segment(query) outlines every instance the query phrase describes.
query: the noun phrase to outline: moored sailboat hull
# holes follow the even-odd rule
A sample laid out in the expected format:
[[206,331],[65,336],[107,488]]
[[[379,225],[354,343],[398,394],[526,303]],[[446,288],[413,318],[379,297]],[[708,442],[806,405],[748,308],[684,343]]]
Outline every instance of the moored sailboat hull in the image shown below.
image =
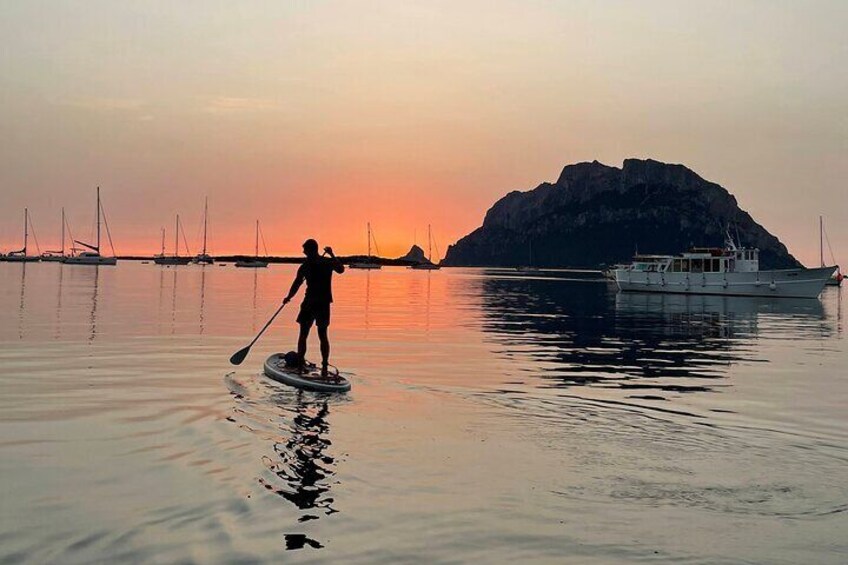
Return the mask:
[[161,265],[173,266],[182,265],[187,265],[190,261],[190,257],[168,256],[158,256],[153,258],[154,264]]
[[113,266],[117,264],[117,258],[113,257],[106,257],[102,256],[97,253],[82,253],[78,255],[64,258],[63,264],[80,265],[109,266]]
[[0,261],[11,262],[37,262],[41,261],[41,257],[37,256],[19,255],[10,254],[0,258]]
[[209,265],[214,264],[214,260],[210,255],[201,254],[194,257],[191,262],[196,264],[205,265]]

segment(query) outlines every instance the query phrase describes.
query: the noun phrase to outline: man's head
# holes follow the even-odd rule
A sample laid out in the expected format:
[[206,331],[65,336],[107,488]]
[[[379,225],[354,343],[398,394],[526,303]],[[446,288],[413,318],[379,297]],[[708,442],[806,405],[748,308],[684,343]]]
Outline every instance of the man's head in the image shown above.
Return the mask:
[[303,250],[304,254],[308,257],[317,257],[319,254],[319,247],[317,241],[314,239],[307,239],[303,244]]

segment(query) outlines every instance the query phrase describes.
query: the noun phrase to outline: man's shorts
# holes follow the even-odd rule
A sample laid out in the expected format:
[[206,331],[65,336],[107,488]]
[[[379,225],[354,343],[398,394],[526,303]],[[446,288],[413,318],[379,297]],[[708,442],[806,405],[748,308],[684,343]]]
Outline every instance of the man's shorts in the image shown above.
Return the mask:
[[313,323],[319,328],[328,328],[330,321],[330,304],[307,304],[303,303],[301,306],[297,321],[299,324],[311,327]]

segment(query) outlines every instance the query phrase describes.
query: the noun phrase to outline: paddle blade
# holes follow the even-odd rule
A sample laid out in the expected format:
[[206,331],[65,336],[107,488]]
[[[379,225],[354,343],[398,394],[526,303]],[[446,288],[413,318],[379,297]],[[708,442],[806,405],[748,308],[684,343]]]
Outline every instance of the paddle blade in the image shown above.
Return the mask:
[[244,361],[250,350],[250,346],[248,346],[231,355],[230,362],[233,365],[240,365]]

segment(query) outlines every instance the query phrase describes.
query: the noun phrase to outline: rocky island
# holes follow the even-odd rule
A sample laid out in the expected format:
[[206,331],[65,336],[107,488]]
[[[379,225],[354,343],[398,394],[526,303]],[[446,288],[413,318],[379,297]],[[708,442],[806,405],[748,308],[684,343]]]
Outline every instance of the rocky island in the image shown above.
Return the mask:
[[768,269],[799,267],[799,263],[781,242],[738,206],[736,199],[723,186],[707,181],[683,165],[662,163],[654,160],[626,159],[620,169],[596,161],[567,165],[554,183],[544,183],[529,191],[513,191],[497,201],[487,213],[482,226],[449,247],[443,264],[453,266],[514,266],[599,268],[621,262],[629,262],[636,252],[654,254],[677,254],[695,246],[723,246],[728,227],[742,245],[759,248],[761,268]]

